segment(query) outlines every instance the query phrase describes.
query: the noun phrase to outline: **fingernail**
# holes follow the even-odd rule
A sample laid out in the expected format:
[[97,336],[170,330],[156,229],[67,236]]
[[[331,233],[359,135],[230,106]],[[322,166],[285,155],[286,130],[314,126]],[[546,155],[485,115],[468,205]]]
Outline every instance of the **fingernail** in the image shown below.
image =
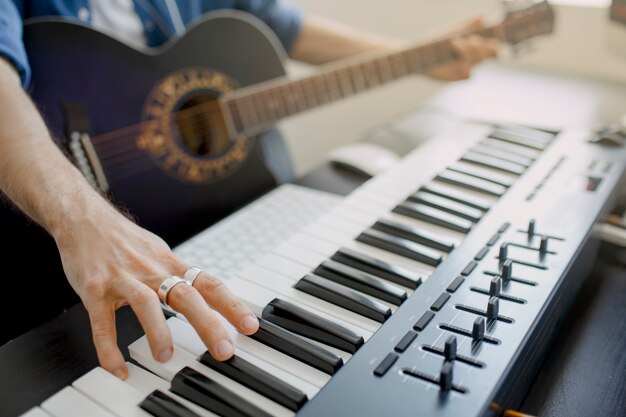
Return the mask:
[[114,375],[118,378],[122,380],[125,380],[126,378],[126,372],[124,368],[120,368],[115,371],[114,370]]
[[219,357],[224,358],[229,358],[233,355],[234,351],[233,345],[228,341],[226,340],[222,340],[217,344],[216,349],[216,351]]
[[244,331],[249,332],[253,332],[257,330],[259,325],[258,320],[255,315],[247,315],[241,322],[241,327]]
[[173,352],[172,347],[164,349],[158,356],[158,360],[161,362],[165,362],[168,361],[171,357]]

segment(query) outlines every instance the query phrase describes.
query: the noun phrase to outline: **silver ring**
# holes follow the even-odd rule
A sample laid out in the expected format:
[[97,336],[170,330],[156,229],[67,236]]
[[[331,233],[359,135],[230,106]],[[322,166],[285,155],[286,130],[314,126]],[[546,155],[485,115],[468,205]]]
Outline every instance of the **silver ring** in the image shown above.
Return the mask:
[[171,276],[164,280],[160,285],[158,289],[158,295],[163,304],[167,307],[172,308],[167,304],[167,299],[168,295],[172,288],[181,283],[188,285],[186,281],[177,276]]
[[203,270],[200,267],[196,266],[191,266],[185,273],[183,278],[189,285],[193,286],[194,283],[196,279]]

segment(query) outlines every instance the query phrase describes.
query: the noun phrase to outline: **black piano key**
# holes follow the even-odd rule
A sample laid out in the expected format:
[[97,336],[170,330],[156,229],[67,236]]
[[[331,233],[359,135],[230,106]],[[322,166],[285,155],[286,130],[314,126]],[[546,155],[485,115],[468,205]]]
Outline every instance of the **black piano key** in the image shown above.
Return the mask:
[[486,146],[492,149],[496,149],[507,153],[524,157],[529,159],[533,161],[537,159],[541,153],[540,151],[498,140],[489,138],[487,138],[480,142],[481,145]]
[[471,221],[477,223],[482,216],[483,212],[477,209],[469,207],[461,203],[455,202],[446,198],[438,196],[425,192],[417,192],[410,197],[410,200],[435,208]]
[[468,234],[473,226],[473,223],[465,219],[444,212],[440,210],[417,203],[413,203],[406,201],[393,208],[393,211],[410,217],[450,229],[456,231]]
[[306,403],[307,399],[306,394],[268,373],[236,355],[226,361],[218,361],[213,358],[210,353],[206,352],[200,357],[199,361],[203,364],[233,380],[274,401],[293,411],[297,411]]
[[507,188],[509,188],[515,183],[510,178],[493,172],[487,169],[476,166],[472,166],[465,164],[456,163],[448,167],[449,170],[461,173],[477,178],[497,184]]
[[416,289],[421,284],[422,280],[420,276],[409,270],[400,266],[383,261],[362,253],[348,248],[343,248],[336,252],[330,259],[372,274],[387,280],[412,289]]
[[504,161],[515,163],[526,167],[527,168],[533,163],[533,159],[525,156],[519,155],[499,149],[480,144],[473,147],[472,151],[476,153],[500,159]]
[[343,360],[333,353],[303,339],[295,334],[280,327],[260,317],[259,320],[260,326],[258,331],[249,337],[315,368],[332,376],[343,364]]
[[368,297],[357,293],[341,285],[324,278],[309,274],[297,282],[294,286],[297,289],[353,312],[364,316],[380,323],[384,323],[391,315],[391,310],[385,305]]
[[158,390],[155,390],[139,404],[139,407],[156,417],[200,417],[195,413],[169,396]]
[[510,130],[500,129],[496,129],[489,135],[489,139],[490,138],[526,147],[532,149],[536,150],[541,151],[545,150],[547,146],[547,142],[545,141],[519,134],[518,132],[514,132]]
[[355,240],[387,251],[405,257],[433,266],[439,265],[443,259],[440,253],[420,244],[401,238],[392,235],[378,230],[368,229],[359,235]]
[[268,413],[236,394],[195,370],[189,367],[185,367],[175,375],[171,382],[171,391],[180,396],[212,412],[224,417],[271,417]]
[[371,227],[374,229],[383,231],[430,247],[439,250],[449,253],[454,249],[455,243],[435,233],[415,227],[407,225],[403,223],[386,219],[380,219]]
[[315,269],[315,274],[364,293],[399,306],[407,299],[407,293],[399,288],[384,282],[372,275],[349,266],[344,265],[335,261],[330,260],[324,262]]
[[507,188],[500,185],[496,184],[460,173],[447,170],[440,173],[435,178],[440,181],[472,190],[481,192],[490,195],[498,197],[502,196],[506,192]]
[[490,208],[490,201],[474,196],[470,194],[433,183],[421,186],[420,191],[425,191],[438,196],[447,198],[453,201],[455,201],[480,210],[486,213]]
[[274,299],[263,309],[262,316],[264,319],[292,332],[309,338],[347,352],[354,353],[363,345],[364,341],[363,337],[331,321],[310,312],[284,300]]
[[469,163],[490,168],[517,175],[522,175],[525,171],[527,167],[517,164],[501,160],[497,158],[487,156],[475,153],[470,151],[462,156],[460,160]]

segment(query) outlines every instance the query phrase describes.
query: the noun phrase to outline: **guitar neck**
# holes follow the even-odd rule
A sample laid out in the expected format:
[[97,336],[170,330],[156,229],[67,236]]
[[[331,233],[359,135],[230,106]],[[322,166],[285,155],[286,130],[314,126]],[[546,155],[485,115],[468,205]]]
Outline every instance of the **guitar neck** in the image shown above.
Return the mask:
[[[222,108],[230,117],[232,134],[250,136],[266,130],[282,119],[313,108],[369,90],[411,74],[422,73],[436,66],[458,60],[459,56],[448,38],[427,44],[421,45],[375,57],[354,59],[344,63],[327,65],[313,75],[292,81],[285,77],[241,89],[225,95],[221,98]],[[499,25],[467,33],[486,37],[500,37]]]

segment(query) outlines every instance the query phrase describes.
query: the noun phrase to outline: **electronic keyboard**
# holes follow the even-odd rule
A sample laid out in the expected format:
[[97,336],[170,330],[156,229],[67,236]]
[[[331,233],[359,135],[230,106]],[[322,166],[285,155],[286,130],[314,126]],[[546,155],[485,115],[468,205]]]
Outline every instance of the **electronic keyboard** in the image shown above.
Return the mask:
[[593,263],[598,243],[592,227],[601,220],[624,187],[626,150],[588,143],[590,132],[570,130],[557,132],[513,125],[463,122],[441,134],[405,157],[397,167],[368,181],[327,212],[260,257],[242,265],[225,283],[260,317],[260,330],[250,337],[238,333],[224,320],[236,346],[236,356],[227,362],[214,361],[186,319],[172,311],[168,320],[176,350],[167,364],[153,360],[145,335],[130,345],[129,380],[121,381],[97,367],[24,415],[29,416],[320,416],[493,416],[520,403],[561,319]]

